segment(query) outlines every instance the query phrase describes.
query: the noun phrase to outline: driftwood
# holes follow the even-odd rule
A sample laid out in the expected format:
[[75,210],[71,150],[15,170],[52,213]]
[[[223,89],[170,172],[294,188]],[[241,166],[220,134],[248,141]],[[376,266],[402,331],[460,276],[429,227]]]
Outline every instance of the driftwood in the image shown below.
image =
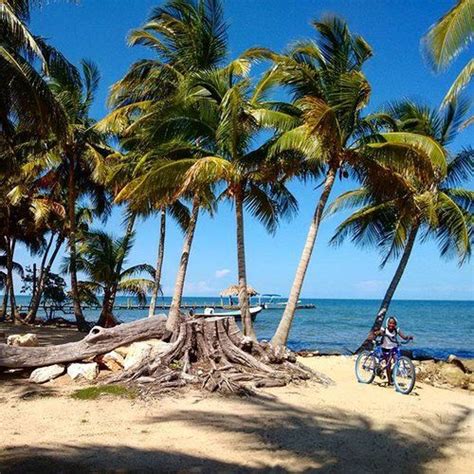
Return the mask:
[[109,352],[122,345],[126,345],[139,340],[155,338],[162,338],[166,333],[166,316],[154,316],[107,329],[96,326],[80,341],[58,345],[39,347],[19,347],[0,344],[0,367],[13,368],[30,368],[77,361]]
[[155,395],[191,384],[206,391],[226,393],[253,394],[258,388],[284,386],[291,382],[311,379],[324,384],[333,383],[330,379],[298,363],[295,354],[285,349],[276,349],[267,343],[260,343],[243,336],[233,317],[218,317],[183,319],[174,334],[166,330],[166,316],[156,316],[110,328],[94,327],[84,339],[78,342],[46,347],[17,347],[0,344],[0,367],[17,368],[29,368],[78,361],[106,353],[122,345],[130,344],[136,341],[157,338],[172,341],[166,351],[153,352],[138,366],[113,374],[105,383],[123,383],[138,386],[143,394]]

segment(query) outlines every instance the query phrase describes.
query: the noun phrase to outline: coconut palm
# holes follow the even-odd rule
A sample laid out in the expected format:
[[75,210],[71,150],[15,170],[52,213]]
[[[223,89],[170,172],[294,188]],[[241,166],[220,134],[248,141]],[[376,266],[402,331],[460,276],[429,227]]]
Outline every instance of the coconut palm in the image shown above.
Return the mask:
[[344,21],[333,16],[314,23],[318,36],[317,41],[303,41],[296,44],[284,55],[277,55],[267,50],[257,49],[250,52],[252,56],[270,59],[275,62],[274,78],[292,91],[296,105],[301,111],[302,125],[284,133],[274,143],[270,154],[287,150],[296,149],[305,155],[306,160],[318,164],[325,177],[320,186],[322,190],[317,203],[284,313],[271,342],[277,348],[284,346],[287,340],[322,218],[337,175],[341,178],[347,177],[349,171],[367,161],[373,169],[381,170],[371,161],[366,159],[367,150],[381,155],[386,162],[396,163],[399,168],[408,167],[418,174],[426,173],[430,175],[434,173],[434,167],[445,165],[443,153],[429,154],[435,144],[428,138],[413,134],[380,133],[393,121],[388,115],[377,113],[363,117],[361,113],[369,100],[371,88],[361,70],[365,62],[372,54],[371,48],[362,37],[352,34]]
[[[174,141],[170,144],[166,136],[160,136],[160,129],[153,126],[156,115],[167,115],[177,101],[178,90],[184,79],[189,73],[215,67],[223,60],[227,52],[227,26],[224,20],[221,3],[217,0],[170,0],[163,6],[154,9],[147,23],[140,29],[132,32],[129,38],[130,45],[142,45],[150,48],[157,55],[151,59],[141,60],[132,65],[125,77],[113,86],[109,99],[114,111],[99,124],[99,129],[115,133],[126,140],[127,149],[147,157],[147,164],[141,163],[141,170],[152,162],[158,162],[155,167],[163,165],[167,160],[179,158],[193,152],[190,141],[181,140],[181,147]],[[182,252],[168,324],[174,326],[178,318],[189,254],[200,206],[209,207],[209,192],[199,195],[188,196],[193,205],[185,235]],[[176,190],[176,186],[167,186],[165,190],[161,189],[161,194],[145,197],[155,210],[170,206],[177,200],[170,188]],[[130,185],[127,192],[121,192],[119,199],[133,200],[142,197],[130,191]],[[156,271],[156,279],[160,278],[160,272]],[[154,291],[158,291],[157,283]]]
[[[453,61],[469,44],[474,38],[474,0],[458,0],[455,6],[450,9],[429,31],[423,39],[424,48],[433,67],[437,71],[446,69]],[[474,59],[471,59],[463,68],[448,91],[442,103],[443,107],[458,96],[463,89],[468,85],[474,73]]]
[[202,146],[201,155],[187,161],[192,165],[186,172],[183,187],[187,190],[204,185],[215,186],[224,185],[220,198],[229,199],[235,207],[239,297],[239,302],[245,335],[255,338],[249,307],[249,298],[247,290],[244,231],[244,207],[265,225],[268,231],[274,233],[281,217],[289,217],[297,208],[296,201],[285,186],[286,175],[278,159],[268,160],[268,151],[274,139],[267,140],[258,147],[253,146],[262,130],[267,127],[279,131],[294,127],[299,122],[299,118],[280,110],[283,104],[263,101],[264,94],[270,85],[267,75],[253,88],[246,77],[251,63],[246,59],[241,57],[223,68],[195,74],[190,83],[190,94],[195,96],[195,104],[185,118],[180,121],[181,133],[189,128],[189,133],[194,134]]
[[[101,313],[97,324],[107,327],[114,325],[113,308],[117,292],[138,296],[140,302],[145,302],[147,291],[153,286],[153,281],[145,278],[136,278],[136,275],[145,272],[154,276],[154,268],[144,263],[123,269],[122,267],[133,245],[133,235],[126,235],[120,238],[115,238],[103,231],[92,231],[84,234],[84,239],[78,246],[76,261],[76,269],[86,275],[90,279],[78,282],[78,286],[82,294],[94,295],[103,294]],[[69,272],[71,267],[71,255],[65,261],[63,270]]]
[[331,242],[340,243],[349,236],[352,241],[361,246],[372,245],[378,247],[383,256],[382,267],[391,259],[400,257],[395,273],[385,294],[372,327],[367,338],[359,350],[368,346],[374,338],[374,332],[380,328],[405,270],[417,237],[423,242],[429,238],[434,238],[438,243],[441,255],[447,257],[457,255],[460,266],[470,258],[473,230],[474,193],[459,186],[474,176],[474,150],[466,149],[451,158],[446,146],[455,138],[467,110],[468,105],[451,102],[446,112],[442,113],[409,101],[404,101],[390,106],[389,113],[395,118],[398,130],[412,133],[429,134],[443,148],[448,159],[446,172],[433,175],[431,180],[419,180],[409,171],[403,174],[398,170],[397,175],[404,178],[386,185],[382,195],[379,189],[370,188],[370,179],[365,187],[345,193],[332,204],[331,212],[348,207],[361,207],[339,225]]
[[76,219],[76,204],[79,197],[89,196],[93,201],[96,213],[106,216],[110,207],[106,191],[103,184],[106,172],[104,164],[104,157],[112,151],[106,144],[104,135],[98,132],[94,127],[95,121],[88,115],[98,87],[100,76],[97,68],[91,61],[81,61],[81,75],[75,77],[56,71],[50,82],[50,87],[56,100],[60,105],[67,118],[67,124],[65,128],[64,139],[57,140],[39,159],[38,167],[44,162],[51,167],[42,181],[49,183],[52,190],[59,193],[61,189],[66,188],[68,193],[67,198],[67,220],[70,260],[71,291],[76,321],[80,329],[87,327],[80,304],[75,260],[77,236]]
[[[2,249],[3,253],[0,257],[0,268],[4,269],[6,270],[0,270],[0,290],[4,291],[2,302],[2,307],[0,316],[0,320],[5,319],[7,313],[8,299],[9,294],[10,290],[10,285],[11,277],[9,273],[10,259],[6,251]],[[11,269],[21,276],[23,275],[23,268],[18,262],[12,261],[11,264]],[[2,242],[3,246],[7,244]],[[14,314],[12,308],[12,315]]]

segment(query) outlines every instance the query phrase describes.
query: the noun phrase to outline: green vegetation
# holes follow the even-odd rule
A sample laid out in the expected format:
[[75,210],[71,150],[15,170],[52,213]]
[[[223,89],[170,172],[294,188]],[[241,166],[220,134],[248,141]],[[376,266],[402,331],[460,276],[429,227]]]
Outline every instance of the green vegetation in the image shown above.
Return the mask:
[[[371,245],[382,253],[382,266],[391,258],[399,258],[399,266],[381,304],[374,326],[381,324],[403,274],[416,241],[434,237],[444,257],[456,256],[463,265],[471,255],[474,193],[462,187],[474,174],[474,150],[452,150],[451,140],[472,122],[463,92],[474,71],[470,60],[438,109],[404,100],[369,114],[365,111],[373,91],[364,71],[366,64],[375,53],[365,39],[351,31],[346,22],[333,15],[314,20],[314,37],[294,43],[281,53],[257,46],[230,60],[226,22],[220,0],[169,0],[155,9],[142,27],[131,32],[128,44],[148,47],[150,54],[131,65],[125,76],[110,88],[109,114],[97,122],[90,114],[100,80],[98,68],[89,60],[74,66],[56,49],[29,30],[30,0],[5,0],[0,3],[0,117],[0,287],[4,289],[1,317],[6,317],[10,300],[10,318],[19,324],[21,317],[16,311],[13,271],[22,272],[14,252],[20,243],[41,259],[37,272],[27,275],[34,293],[25,322],[34,322],[40,303],[51,294],[51,268],[65,243],[69,248],[62,270],[70,275],[70,293],[78,328],[88,329],[81,304],[86,301],[98,303],[97,296],[104,296],[98,325],[115,325],[113,309],[117,293],[132,294],[142,300],[152,292],[151,315],[160,287],[168,215],[174,219],[184,234],[182,255],[178,263],[172,302],[167,327],[175,332],[196,228],[201,213],[215,214],[222,200],[230,202],[234,208],[239,297],[245,336],[257,338],[250,318],[245,251],[244,224],[248,216],[258,219],[268,232],[275,233],[280,222],[296,213],[299,205],[287,186],[296,179],[316,187],[314,211],[285,311],[271,343],[280,349],[286,345],[323,216],[349,207],[357,210],[338,227],[332,242],[341,243],[347,236],[360,245]],[[446,67],[473,37],[473,0],[460,0],[427,35],[423,42],[436,68]],[[160,215],[156,268],[144,264],[126,268],[126,259],[133,245],[137,219]],[[114,205],[125,205],[125,231],[121,239],[90,228],[92,222],[106,221]],[[356,181],[358,188],[331,201],[336,179]],[[267,67],[259,77],[253,73],[257,61]],[[103,387],[91,387],[91,395]]]
[[[137,392],[134,390],[121,385],[105,385],[103,386],[93,386],[81,389],[74,391],[71,397],[78,400],[95,400],[103,396],[110,396],[122,398],[133,399],[137,398]],[[83,423],[87,422],[87,420],[82,420]]]

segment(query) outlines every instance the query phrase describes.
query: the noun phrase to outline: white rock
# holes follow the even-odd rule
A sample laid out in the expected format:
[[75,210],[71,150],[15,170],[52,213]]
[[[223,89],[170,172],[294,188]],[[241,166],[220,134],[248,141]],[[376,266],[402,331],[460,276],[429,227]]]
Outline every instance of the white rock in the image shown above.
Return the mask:
[[116,351],[112,351],[103,355],[101,359],[102,364],[106,366],[110,370],[114,372],[121,370],[124,366],[125,361],[123,356]]
[[98,376],[99,370],[99,366],[95,361],[90,363],[74,363],[68,366],[67,370],[67,374],[74,380],[79,378],[83,378],[90,381],[94,380]]
[[151,339],[144,341],[136,342],[130,345],[123,366],[125,370],[134,369],[142,365],[147,358],[153,360],[159,357],[169,350],[171,344],[158,339]]
[[151,358],[152,349],[151,345],[145,342],[136,342],[131,345],[127,354],[124,361],[124,370],[134,369],[140,367],[147,358]]
[[38,346],[38,339],[36,334],[29,333],[22,335],[17,334],[8,336],[7,341],[7,345],[17,346],[30,347],[34,347]]
[[65,371],[65,366],[60,364],[54,364],[56,365],[47,366],[35,369],[30,375],[29,381],[39,384],[47,382],[56,378],[63,374]]

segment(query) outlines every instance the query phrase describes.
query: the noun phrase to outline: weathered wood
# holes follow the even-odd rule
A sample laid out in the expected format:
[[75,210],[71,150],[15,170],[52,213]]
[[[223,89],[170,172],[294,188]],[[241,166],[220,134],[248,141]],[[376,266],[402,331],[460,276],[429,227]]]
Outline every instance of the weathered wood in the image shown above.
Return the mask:
[[36,347],[19,347],[0,344],[0,367],[13,368],[29,368],[38,367],[81,360],[108,352],[122,345],[129,344],[136,341],[154,338],[162,338],[166,333],[166,318],[163,314],[106,329],[98,326],[94,327],[81,341],[52,346]]

